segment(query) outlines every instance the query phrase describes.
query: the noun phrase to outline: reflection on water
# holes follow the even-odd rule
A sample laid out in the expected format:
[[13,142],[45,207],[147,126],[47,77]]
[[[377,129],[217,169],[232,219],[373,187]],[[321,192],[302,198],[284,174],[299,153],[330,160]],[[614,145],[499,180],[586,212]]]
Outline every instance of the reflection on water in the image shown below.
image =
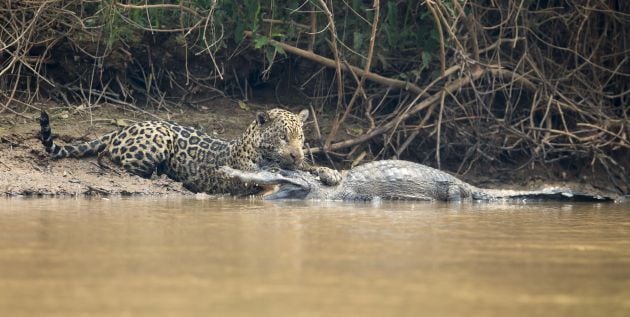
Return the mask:
[[373,205],[363,204],[286,202],[276,203],[253,200],[135,199],[92,200],[48,199],[0,199],[0,316],[87,316],[109,315],[174,316],[207,315],[321,316],[339,315],[372,316],[498,316],[513,315],[584,316],[630,316],[630,204],[469,204],[405,203]]

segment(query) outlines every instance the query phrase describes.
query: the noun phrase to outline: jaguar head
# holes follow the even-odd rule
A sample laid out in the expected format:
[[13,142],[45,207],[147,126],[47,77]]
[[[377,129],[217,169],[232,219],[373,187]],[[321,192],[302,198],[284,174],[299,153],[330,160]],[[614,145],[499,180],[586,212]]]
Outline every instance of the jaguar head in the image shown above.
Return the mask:
[[258,146],[262,159],[268,161],[275,163],[285,169],[296,169],[304,162],[304,142],[303,125],[309,115],[309,111],[305,109],[297,114],[284,110],[275,108],[270,110],[258,112],[256,116],[256,123],[258,127],[260,141]]

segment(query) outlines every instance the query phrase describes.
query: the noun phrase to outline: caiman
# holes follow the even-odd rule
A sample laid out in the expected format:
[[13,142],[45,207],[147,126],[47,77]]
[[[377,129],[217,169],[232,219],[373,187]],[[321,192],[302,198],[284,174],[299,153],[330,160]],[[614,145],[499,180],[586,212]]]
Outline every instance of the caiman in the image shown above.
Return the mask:
[[556,187],[537,190],[521,190],[487,189],[477,187],[467,183],[449,174],[422,164],[401,160],[382,160],[364,164],[348,170],[340,183],[334,186],[328,186],[321,183],[318,178],[308,173],[300,171],[276,170],[262,170],[250,172],[237,170],[226,167],[222,168],[224,172],[244,182],[262,185],[276,185],[274,191],[266,195],[265,199],[344,200],[349,201],[398,200],[435,201],[457,201],[470,200],[481,201],[522,199],[555,200],[602,201],[614,201],[614,198],[592,194],[587,194],[575,192],[569,189]]

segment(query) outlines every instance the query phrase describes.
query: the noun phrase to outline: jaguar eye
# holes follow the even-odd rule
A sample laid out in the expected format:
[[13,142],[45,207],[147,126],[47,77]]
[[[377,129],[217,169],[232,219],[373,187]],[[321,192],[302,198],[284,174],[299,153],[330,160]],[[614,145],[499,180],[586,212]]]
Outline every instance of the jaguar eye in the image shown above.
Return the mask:
[[287,141],[288,139],[286,135],[281,135],[280,138],[282,141]]

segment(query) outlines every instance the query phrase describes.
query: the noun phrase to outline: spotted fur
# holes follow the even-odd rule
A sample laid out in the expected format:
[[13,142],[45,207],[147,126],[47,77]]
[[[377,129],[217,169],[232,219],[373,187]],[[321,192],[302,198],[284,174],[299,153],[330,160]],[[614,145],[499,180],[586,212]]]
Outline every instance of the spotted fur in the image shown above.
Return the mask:
[[263,165],[275,165],[287,169],[302,169],[325,176],[321,168],[305,165],[303,148],[304,138],[302,126],[308,115],[308,111],[304,110],[297,115],[279,108],[257,113],[256,118],[239,138],[229,141],[215,138],[194,129],[169,122],[159,121],[140,122],[103,135],[92,141],[71,145],[58,145],[54,143],[48,114],[42,111],[40,119],[41,133],[41,140],[46,150],[53,158],[76,157],[108,155],[110,159],[132,173],[147,178],[155,173],[159,175],[165,173],[172,179],[183,182],[184,186],[194,192],[242,194],[252,194],[261,190],[255,185],[242,183],[219,172],[218,167],[226,165],[236,169],[251,171]]

